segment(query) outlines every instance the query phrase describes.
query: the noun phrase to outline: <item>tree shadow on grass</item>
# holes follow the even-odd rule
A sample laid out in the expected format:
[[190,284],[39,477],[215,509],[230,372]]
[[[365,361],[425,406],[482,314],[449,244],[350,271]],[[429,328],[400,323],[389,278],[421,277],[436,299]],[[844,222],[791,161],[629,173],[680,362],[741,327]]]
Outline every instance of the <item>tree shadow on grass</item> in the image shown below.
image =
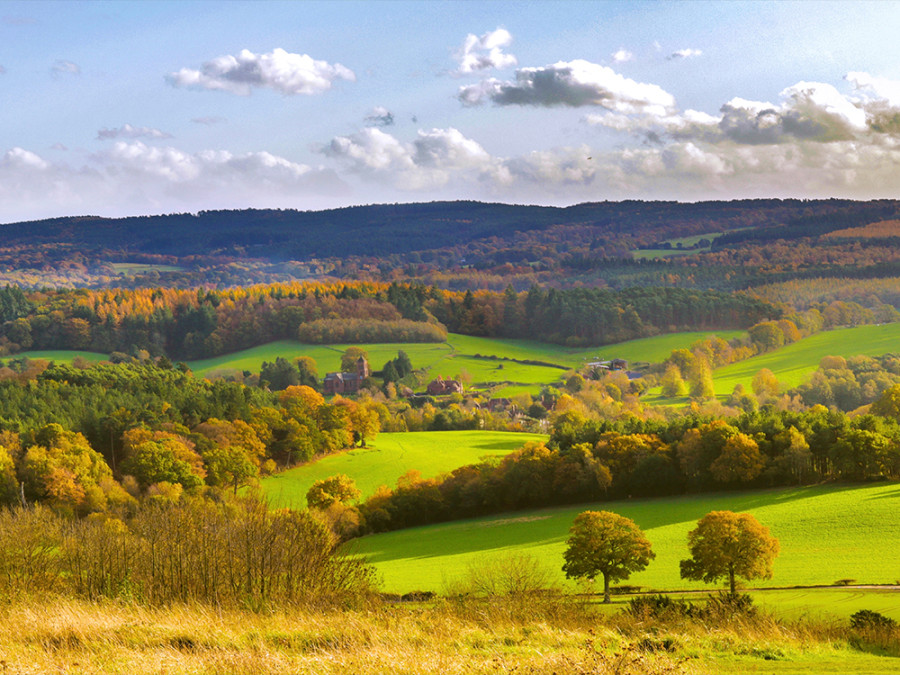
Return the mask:
[[422,559],[484,552],[509,547],[532,547],[556,544],[565,541],[574,516],[586,510],[608,510],[632,519],[645,531],[686,523],[693,523],[710,511],[723,510],[743,512],[841,493],[872,488],[872,484],[856,485],[846,484],[772,489],[750,492],[707,493],[667,497],[597,502],[547,508],[504,512],[472,519],[453,521],[402,530],[360,539],[361,550],[375,563],[403,559]]

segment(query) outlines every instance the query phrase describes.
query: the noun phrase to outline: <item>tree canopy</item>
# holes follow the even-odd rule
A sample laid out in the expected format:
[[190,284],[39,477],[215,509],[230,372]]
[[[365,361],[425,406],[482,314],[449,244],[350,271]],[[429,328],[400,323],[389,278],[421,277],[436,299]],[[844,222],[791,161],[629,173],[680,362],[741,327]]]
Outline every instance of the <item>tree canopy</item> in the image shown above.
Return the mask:
[[562,568],[568,578],[587,578],[592,580],[598,575],[602,575],[604,580],[604,602],[610,602],[609,584],[611,580],[625,580],[633,573],[644,569],[655,556],[651,549],[651,545],[637,525],[630,519],[608,511],[586,511],[576,516],[567,541],[568,546],[564,554],[565,562]]
[[710,583],[722,578],[728,578],[731,595],[736,593],[736,576],[748,580],[759,578],[771,578],[773,562],[779,551],[779,541],[749,513],[738,514],[730,511],[712,511],[697,522],[697,527],[688,534],[688,541],[691,557],[680,562],[682,578]]

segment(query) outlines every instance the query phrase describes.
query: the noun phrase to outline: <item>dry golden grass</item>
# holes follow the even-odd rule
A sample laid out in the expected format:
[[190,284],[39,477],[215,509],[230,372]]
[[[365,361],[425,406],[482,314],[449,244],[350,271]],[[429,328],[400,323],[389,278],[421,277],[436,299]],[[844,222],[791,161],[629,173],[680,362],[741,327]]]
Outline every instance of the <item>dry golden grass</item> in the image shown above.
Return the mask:
[[488,608],[483,612],[460,612],[454,607],[442,605],[435,608],[392,606],[345,612],[308,613],[300,611],[267,614],[184,606],[156,609],[110,603],[90,603],[67,599],[55,599],[42,602],[15,602],[0,609],[0,673],[198,673],[264,674],[269,673],[364,674],[373,673],[437,673],[448,675],[471,673],[670,673],[687,672],[669,655],[646,654],[626,649],[629,642],[613,629],[593,629],[586,615],[576,622],[564,618],[560,623],[537,620],[517,620],[509,612]]
[[367,609],[316,612],[296,610],[261,613],[196,606],[153,608],[110,602],[93,603],[65,598],[49,598],[41,600],[15,600],[0,606],[0,673],[38,673],[231,674],[306,673],[319,675],[420,674],[460,675],[474,673],[604,675],[662,675],[686,673],[750,672],[772,660],[796,664],[803,673],[809,665],[849,664],[858,656],[835,628],[783,624],[767,618],[737,620],[710,627],[688,620],[652,624],[621,613],[608,615],[570,599],[564,602],[442,600],[433,605],[374,605]]

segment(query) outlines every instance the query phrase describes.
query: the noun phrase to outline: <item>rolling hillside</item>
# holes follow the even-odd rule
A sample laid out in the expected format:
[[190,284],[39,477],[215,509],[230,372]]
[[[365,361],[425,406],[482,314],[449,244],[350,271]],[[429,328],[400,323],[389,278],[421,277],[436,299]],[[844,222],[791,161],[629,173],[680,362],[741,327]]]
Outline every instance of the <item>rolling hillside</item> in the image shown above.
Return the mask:
[[562,584],[562,556],[568,531],[575,516],[585,510],[610,510],[635,520],[652,542],[657,557],[645,571],[632,576],[628,583],[659,590],[710,588],[703,583],[680,580],[678,562],[687,556],[686,535],[700,517],[715,509],[751,513],[780,540],[781,553],[775,564],[773,579],[754,582],[752,587],[830,584],[839,579],[855,579],[861,583],[892,584],[900,577],[900,550],[895,544],[900,536],[900,521],[895,517],[900,491],[900,484],[884,484],[875,486],[827,486],[782,489],[761,492],[706,495],[588,504],[578,506],[518,512],[369,536],[353,542],[356,549],[372,561],[384,578],[384,590],[404,592],[414,589],[440,590],[445,581],[461,575],[469,563],[496,555],[521,552],[534,556]]
[[338,474],[346,474],[354,480],[362,493],[363,499],[371,495],[380,485],[395,486],[399,478],[413,469],[428,478],[486,458],[505,455],[530,441],[543,441],[548,437],[537,434],[485,431],[447,431],[431,432],[381,433],[365,448],[357,448],[339,454],[327,456],[316,461],[261,480],[261,488],[272,504],[305,508],[305,495],[314,482]]

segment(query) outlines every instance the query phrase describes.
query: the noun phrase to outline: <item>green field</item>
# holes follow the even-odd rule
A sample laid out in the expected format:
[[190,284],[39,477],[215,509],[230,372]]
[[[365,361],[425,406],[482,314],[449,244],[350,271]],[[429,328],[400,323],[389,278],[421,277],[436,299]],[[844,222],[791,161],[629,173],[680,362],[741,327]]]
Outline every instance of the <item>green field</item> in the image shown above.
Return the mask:
[[713,241],[724,234],[724,232],[718,232],[679,238],[669,239],[668,242],[674,248],[646,249],[638,249],[630,251],[634,259],[646,259],[661,258],[701,253],[710,249],[708,248],[703,249],[675,248],[679,243],[684,247],[689,247],[698,243],[703,239],[707,239]]
[[900,323],[879,325],[867,325],[821,332],[772,352],[759,355],[747,360],[725,366],[714,371],[714,384],[717,395],[726,396],[731,394],[736,384],[741,383],[749,389],[753,377],[763,368],[769,368],[782,383],[790,387],[798,386],[816,370],[821,359],[829,355],[852,356],[861,355],[876,356],[900,350]]
[[[666,358],[673,349],[686,347],[698,340],[714,334],[726,340],[741,335],[743,331],[675,333],[599,347],[575,349],[557,345],[524,340],[496,339],[450,334],[446,343],[394,343],[359,345],[368,352],[371,368],[378,370],[401,350],[407,353],[416,369],[426,369],[428,378],[438,377],[453,378],[468,372],[475,386],[483,386],[487,383],[510,383],[494,392],[509,395],[524,392],[537,393],[542,385],[558,382],[565,374],[565,369],[575,369],[589,361],[622,358],[628,361],[658,362]],[[201,377],[237,371],[258,373],[264,360],[271,362],[280,356],[291,359],[301,356],[311,356],[316,362],[320,376],[339,369],[341,353],[350,345],[310,345],[294,341],[279,341],[219,357],[189,362],[191,369]],[[518,363],[514,360],[542,361],[558,367]],[[475,357],[475,355],[500,357],[496,360]]]
[[96,363],[108,360],[109,355],[99,353],[83,351],[63,350],[36,350],[32,351],[23,352],[7,357],[7,360],[17,358],[39,359],[61,363],[71,364],[75,358],[80,356],[90,363]]
[[632,576],[628,583],[651,589],[708,589],[708,585],[680,580],[678,562],[687,555],[686,535],[700,517],[713,510],[751,511],[781,542],[781,554],[775,563],[775,578],[754,582],[752,587],[828,585],[839,579],[853,579],[866,584],[892,584],[900,578],[900,520],[895,516],[900,502],[900,484],[881,484],[873,486],[826,486],[603,503],[520,512],[418,528],[365,537],[356,542],[361,553],[368,555],[383,576],[385,590],[441,589],[445,580],[458,577],[473,560],[513,551],[534,555],[561,583],[565,581],[560,569],[567,532],[576,514],[587,509],[611,510],[635,520],[651,540],[657,557],[645,571]]
[[448,431],[432,432],[382,433],[366,447],[328,456],[316,461],[264,479],[260,485],[272,504],[288,506],[297,505],[305,506],[305,495],[314,482],[338,474],[345,474],[354,479],[364,498],[370,496],[380,485],[395,486],[398,478],[412,469],[419,471],[423,477],[428,478],[480,460],[484,457],[505,455],[530,441],[546,441],[545,435],[491,431]]

